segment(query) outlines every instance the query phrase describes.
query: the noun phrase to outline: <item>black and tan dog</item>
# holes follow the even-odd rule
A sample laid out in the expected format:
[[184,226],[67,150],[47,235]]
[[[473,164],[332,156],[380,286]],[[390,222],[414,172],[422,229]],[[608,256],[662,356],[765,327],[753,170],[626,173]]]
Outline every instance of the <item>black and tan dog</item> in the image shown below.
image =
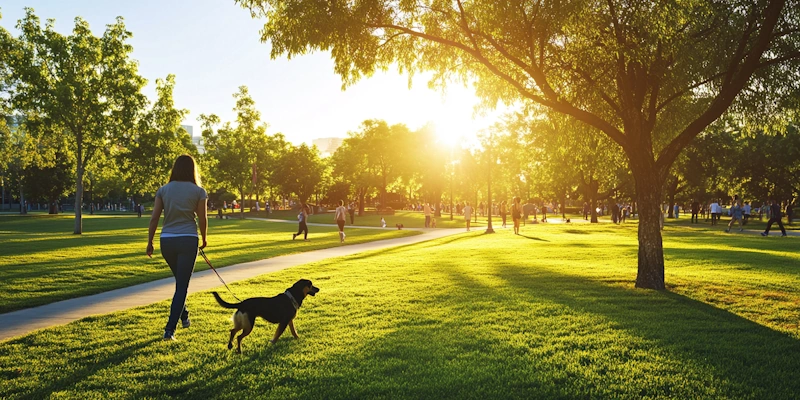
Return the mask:
[[314,296],[319,290],[310,280],[301,279],[283,293],[270,298],[262,297],[250,298],[236,304],[226,303],[217,292],[211,292],[222,307],[238,310],[233,315],[234,326],[231,330],[227,349],[232,349],[232,342],[235,335],[239,330],[243,331],[237,338],[237,352],[241,353],[241,340],[250,334],[254,326],[256,317],[261,317],[269,322],[279,324],[271,343],[275,343],[283,333],[288,325],[293,336],[298,338],[293,322],[299,308],[307,295]]

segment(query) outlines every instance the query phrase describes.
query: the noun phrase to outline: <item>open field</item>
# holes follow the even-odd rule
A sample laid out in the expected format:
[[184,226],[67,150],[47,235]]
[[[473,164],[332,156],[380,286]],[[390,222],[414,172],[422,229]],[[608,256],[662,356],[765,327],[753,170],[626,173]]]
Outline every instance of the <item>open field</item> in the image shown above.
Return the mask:
[[[80,236],[72,235],[74,217],[65,215],[57,216],[39,215],[26,217],[7,215],[0,217],[0,274],[0,313],[105,291],[171,276],[171,272],[161,257],[157,236],[154,242],[156,249],[152,259],[145,257],[148,218],[131,216],[89,216],[84,218],[84,234]],[[294,225],[250,221],[210,219],[207,253],[216,267],[340,245],[336,227],[310,227],[309,242],[291,241],[291,233],[297,231]],[[418,234],[412,231],[389,231],[348,229],[347,244]],[[209,268],[200,257],[195,271]]]
[[635,224],[621,228],[610,224],[565,226],[553,224],[525,228],[521,237],[503,229],[493,236],[475,232],[404,247],[301,266],[231,285],[240,297],[278,294],[300,277],[312,279],[322,292],[304,303],[296,322],[301,338],[294,341],[287,332],[277,345],[268,344],[275,327],[260,321],[243,345],[244,353],[238,356],[225,348],[232,313],[218,306],[207,292],[189,296],[193,327],[178,332],[178,343],[159,340],[169,304],[165,302],[56,327],[0,344],[0,398],[180,397],[185,398],[494,398],[683,398],[792,399],[800,390],[800,327],[800,276],[797,238],[763,238],[753,235],[730,235],[668,226],[665,231],[668,291],[660,292],[633,289],[636,266]]

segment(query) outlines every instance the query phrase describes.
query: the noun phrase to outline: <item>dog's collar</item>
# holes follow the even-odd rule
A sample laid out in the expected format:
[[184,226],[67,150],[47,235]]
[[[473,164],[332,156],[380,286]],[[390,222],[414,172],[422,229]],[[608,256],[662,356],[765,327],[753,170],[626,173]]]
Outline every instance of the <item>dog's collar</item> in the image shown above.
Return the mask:
[[298,310],[300,306],[299,305],[291,293],[287,290],[284,294],[289,298],[292,303],[292,304],[296,311],[297,310]]

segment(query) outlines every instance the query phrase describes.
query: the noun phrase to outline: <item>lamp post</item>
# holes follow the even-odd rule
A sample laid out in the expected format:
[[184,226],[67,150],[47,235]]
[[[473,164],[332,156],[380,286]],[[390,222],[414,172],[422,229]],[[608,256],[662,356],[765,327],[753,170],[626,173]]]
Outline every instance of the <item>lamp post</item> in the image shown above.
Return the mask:
[[485,233],[495,233],[492,226],[492,204],[491,181],[491,173],[492,165],[494,161],[491,150],[493,141],[493,135],[492,135],[489,146],[487,146],[488,158],[487,177],[488,175],[487,184],[487,203],[488,215],[487,228]]
[[450,221],[453,221],[453,179],[454,173],[455,172],[451,171],[450,184]]

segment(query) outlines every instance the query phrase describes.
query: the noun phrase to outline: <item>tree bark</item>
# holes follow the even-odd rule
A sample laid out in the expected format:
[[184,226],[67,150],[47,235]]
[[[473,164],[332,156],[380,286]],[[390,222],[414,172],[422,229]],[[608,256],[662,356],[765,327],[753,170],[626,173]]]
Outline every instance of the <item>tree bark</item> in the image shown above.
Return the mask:
[[244,219],[244,205],[245,201],[244,192],[244,187],[240,187],[239,189],[241,198],[241,204],[239,205],[240,209],[240,219]]
[[638,233],[639,246],[638,257],[638,272],[635,287],[659,290],[665,289],[664,276],[664,265],[663,248],[660,224],[661,212],[660,205],[662,182],[654,170],[649,173],[640,171],[635,175],[637,199],[640,215]]
[[76,138],[77,150],[76,156],[77,160],[76,177],[76,186],[75,203],[74,207],[75,215],[74,229],[73,233],[78,235],[82,234],[82,207],[81,209],[83,194],[83,178],[85,171],[82,137],[79,133]]
[[358,208],[359,214],[358,212],[359,217],[364,215],[365,200],[366,190],[364,189],[360,189],[358,193],[358,199],[359,203]]
[[21,178],[20,180],[20,214],[27,214],[27,208],[25,203],[24,192]]
[[590,206],[590,212],[591,214],[590,223],[599,223],[597,212],[597,201],[595,197],[591,197],[589,202]]

